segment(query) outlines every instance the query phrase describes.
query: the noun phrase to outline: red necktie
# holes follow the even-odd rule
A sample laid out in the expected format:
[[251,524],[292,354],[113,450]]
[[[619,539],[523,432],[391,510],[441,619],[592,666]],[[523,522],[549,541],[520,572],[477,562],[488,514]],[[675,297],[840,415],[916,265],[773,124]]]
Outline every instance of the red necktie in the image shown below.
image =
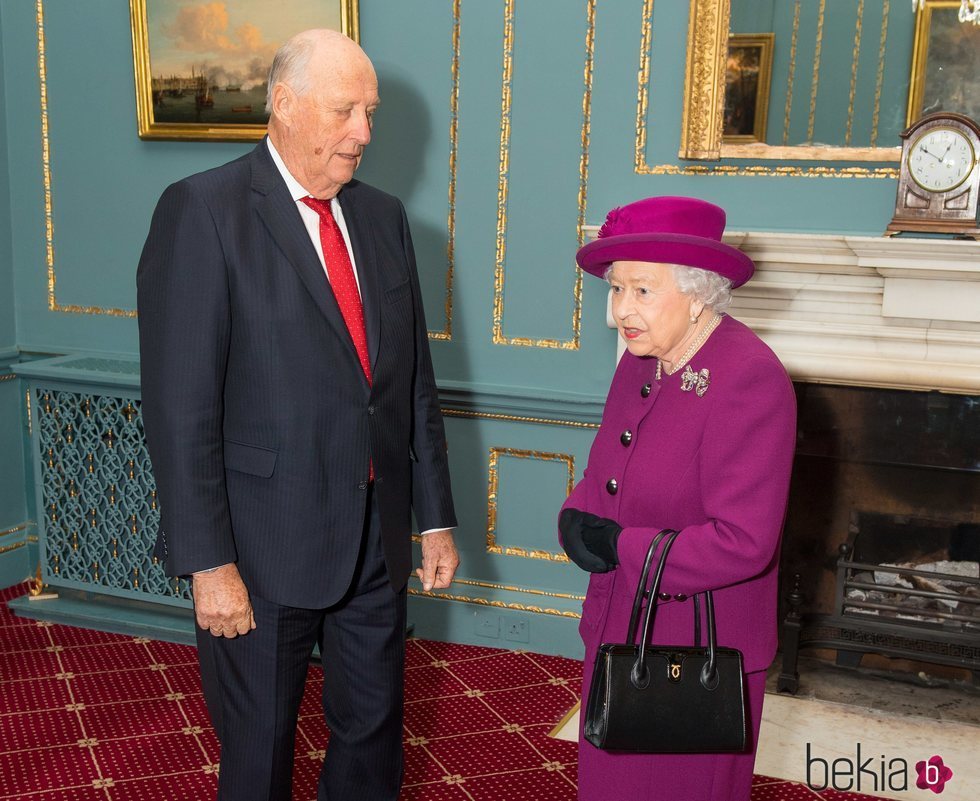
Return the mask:
[[319,231],[324,260],[327,267],[330,285],[351,337],[359,360],[369,385],[372,380],[362,303],[349,254],[343,236],[331,210],[331,201],[307,196],[301,200],[316,212],[320,218]]
[[[349,332],[362,368],[369,385],[373,383],[368,351],[362,301],[347,248],[338,224],[333,215],[330,201],[307,196],[301,200],[316,212],[320,218],[319,232],[324,259],[328,272],[329,282]],[[369,464],[369,480],[374,481],[373,459]]]

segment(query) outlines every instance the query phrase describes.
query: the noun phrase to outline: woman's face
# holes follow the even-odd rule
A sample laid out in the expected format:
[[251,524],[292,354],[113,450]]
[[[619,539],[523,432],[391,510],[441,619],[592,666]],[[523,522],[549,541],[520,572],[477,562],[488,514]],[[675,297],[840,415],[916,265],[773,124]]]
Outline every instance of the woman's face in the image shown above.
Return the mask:
[[689,296],[681,293],[677,287],[671,264],[634,261],[615,261],[607,277],[612,293],[612,312],[620,334],[632,354],[636,356],[655,356],[669,361],[680,356],[679,346],[686,343],[694,326],[690,321],[691,314],[700,314],[703,306]]

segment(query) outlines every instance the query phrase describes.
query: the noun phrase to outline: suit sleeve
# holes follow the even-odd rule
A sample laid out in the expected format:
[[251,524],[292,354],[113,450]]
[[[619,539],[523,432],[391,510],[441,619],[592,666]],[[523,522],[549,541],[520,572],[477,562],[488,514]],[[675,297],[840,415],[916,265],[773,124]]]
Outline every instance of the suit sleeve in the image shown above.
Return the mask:
[[414,249],[409,226],[403,207],[399,203],[401,215],[402,242],[409,269],[415,320],[415,361],[412,382],[412,399],[413,403],[411,445],[412,471],[412,505],[419,531],[453,527],[457,525],[452,498],[448,462],[448,450],[429,348],[428,334],[423,309]]
[[168,187],[158,203],[138,267],[137,279],[143,423],[161,508],[161,537],[167,573],[180,576],[237,560],[225,485],[222,427],[224,383],[231,329],[228,283],[224,255],[211,212],[189,183],[181,182]]
[[[701,448],[699,481],[704,512],[708,522],[683,528],[671,549],[662,582],[662,591],[690,595],[743,582],[759,575],[777,558],[785,513],[795,441],[796,419],[795,398],[790,380],[780,364],[772,358],[754,358],[739,366],[735,384],[726,396],[717,398],[705,428]],[[656,526],[624,528],[618,542],[620,563],[631,586],[637,583],[650,542],[662,528],[669,527],[671,521],[656,521]]]

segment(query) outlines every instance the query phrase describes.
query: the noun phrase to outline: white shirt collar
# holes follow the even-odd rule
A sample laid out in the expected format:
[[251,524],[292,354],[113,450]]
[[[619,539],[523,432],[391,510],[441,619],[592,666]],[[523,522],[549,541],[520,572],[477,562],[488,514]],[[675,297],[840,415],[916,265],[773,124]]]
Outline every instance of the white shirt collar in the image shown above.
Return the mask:
[[[283,178],[294,201],[300,201],[304,198],[310,196],[310,192],[305,189],[295,178],[290,172],[286,166],[281,156],[273,144],[271,138],[267,137],[266,142],[271,156],[276,166]],[[336,198],[333,198],[331,203],[336,202]]]

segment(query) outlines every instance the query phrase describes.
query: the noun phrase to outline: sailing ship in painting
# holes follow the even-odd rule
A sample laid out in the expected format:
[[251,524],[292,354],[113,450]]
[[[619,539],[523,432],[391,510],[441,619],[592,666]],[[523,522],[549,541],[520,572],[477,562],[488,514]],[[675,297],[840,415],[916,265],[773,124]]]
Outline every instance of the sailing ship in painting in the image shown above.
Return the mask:
[[219,68],[197,67],[191,66],[189,75],[174,74],[154,76],[151,81],[154,117],[157,122],[187,122],[211,124],[263,124],[268,121],[264,110],[266,90],[266,82],[253,82],[250,87],[237,80],[219,80],[225,71]]

